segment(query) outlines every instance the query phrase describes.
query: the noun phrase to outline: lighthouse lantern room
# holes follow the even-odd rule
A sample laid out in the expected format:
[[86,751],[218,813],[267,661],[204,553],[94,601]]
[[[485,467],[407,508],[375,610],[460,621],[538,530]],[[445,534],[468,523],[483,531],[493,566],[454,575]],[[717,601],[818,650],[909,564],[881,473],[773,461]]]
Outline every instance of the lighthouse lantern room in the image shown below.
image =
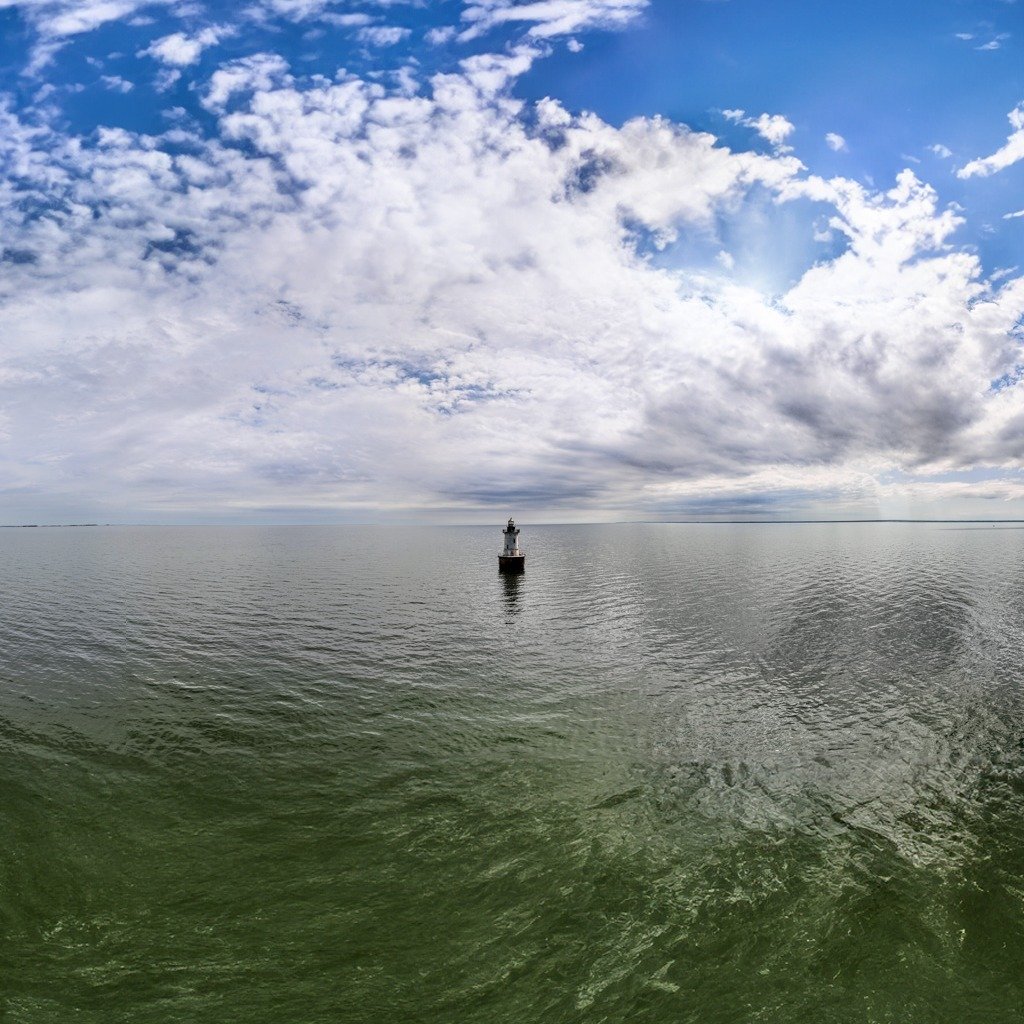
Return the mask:
[[504,540],[503,550],[499,557],[499,571],[510,573],[522,573],[525,568],[525,554],[519,546],[519,538],[520,530],[515,525],[514,520],[510,518],[506,527],[503,532]]

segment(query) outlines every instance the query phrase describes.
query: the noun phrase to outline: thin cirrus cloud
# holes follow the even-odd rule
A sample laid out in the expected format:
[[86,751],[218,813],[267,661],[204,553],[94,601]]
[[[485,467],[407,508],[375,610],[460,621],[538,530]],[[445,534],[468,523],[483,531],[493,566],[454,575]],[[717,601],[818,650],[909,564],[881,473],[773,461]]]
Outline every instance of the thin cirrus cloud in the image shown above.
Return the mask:
[[53,61],[56,55],[72,38],[92,31],[111,22],[126,19],[145,7],[166,7],[174,0],[0,0],[0,10],[17,10],[34,29],[37,37],[25,69],[27,74],[36,75]]
[[119,76],[102,75],[101,80],[106,88],[111,91],[123,94],[131,92],[134,88],[134,83]]
[[637,19],[648,7],[649,0],[536,0],[536,2],[516,3],[512,0],[467,0],[461,19],[469,26],[462,32],[461,39],[468,40],[478,37],[500,25],[527,25],[530,37],[547,38],[571,34],[593,28],[622,28]]
[[[408,69],[405,80],[352,72],[312,76],[271,48],[212,62],[178,62],[201,106],[197,117],[178,107],[162,135],[107,127],[83,138],[8,105],[0,111],[0,183],[0,304],[5,326],[0,365],[0,459],[5,507],[158,518],[251,516],[268,509],[372,518],[383,514],[466,515],[512,505],[567,516],[689,515],[712,508],[786,507],[796,494],[860,511],[891,502],[955,504],[980,490],[964,477],[986,467],[985,501],[1020,501],[1024,401],[1017,388],[1024,280],[1012,272],[987,277],[977,253],[955,241],[967,215],[907,170],[885,189],[815,174],[788,150],[794,125],[782,115],[727,113],[771,143],[766,152],[728,148],[711,134],[656,115],[614,124],[551,98],[526,103],[516,90],[551,50],[543,32],[609,11],[607,4],[519,4],[518,37],[506,51],[469,54],[437,73]],[[757,232],[790,215],[805,226],[827,225],[828,255],[812,252],[789,283],[765,288],[750,263]],[[162,25],[146,49],[172,36]],[[688,255],[703,238],[708,258]]]
[[[1010,38],[1010,33],[993,34],[989,31],[984,32],[958,32],[954,34],[957,39],[963,42],[977,42],[973,49],[980,52],[989,52],[1000,50],[1004,42]],[[984,38],[984,42],[978,41]]]
[[396,45],[408,37],[411,33],[410,29],[397,26],[385,26],[368,26],[360,28],[357,33],[357,38],[361,41],[373,46],[383,47]]
[[998,172],[1024,159],[1024,104],[1013,109],[1007,116],[1013,130],[1004,145],[989,156],[972,160],[956,172],[958,178],[964,179],[976,176],[986,177]]
[[50,38],[63,38],[89,32],[109,22],[126,18],[144,7],[171,3],[171,0],[0,0],[0,9],[16,9],[22,13],[41,35]]

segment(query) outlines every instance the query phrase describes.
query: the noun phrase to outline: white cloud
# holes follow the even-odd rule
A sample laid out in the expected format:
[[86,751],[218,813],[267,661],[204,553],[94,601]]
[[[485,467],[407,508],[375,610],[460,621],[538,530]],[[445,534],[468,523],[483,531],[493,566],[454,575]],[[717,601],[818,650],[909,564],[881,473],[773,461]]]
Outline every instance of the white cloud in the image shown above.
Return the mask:
[[988,176],[1024,159],[1024,104],[1013,109],[1007,116],[1013,129],[1005,145],[989,156],[973,160],[957,171],[957,177],[964,179],[974,176]]
[[221,110],[234,93],[252,91],[267,91],[287,75],[288,65],[279,55],[263,53],[228,62],[212,74],[207,94],[202,101],[204,108],[213,111]]
[[[984,52],[989,51],[993,51],[1001,49],[1002,43],[1010,37],[1010,34],[1004,32],[992,36],[985,42],[972,48],[978,51]],[[984,32],[980,33],[959,32],[954,34],[956,38],[964,42],[971,42],[990,34],[990,25]]]
[[373,20],[372,16],[364,12],[355,12],[346,14],[328,13],[320,15],[320,20],[335,27],[345,28],[358,27],[371,24]]
[[781,151],[789,151],[784,145],[786,140],[795,130],[795,126],[782,115],[763,113],[756,117],[750,116],[745,116],[745,111],[740,109],[730,109],[721,111],[726,119],[753,129],[763,138]]
[[453,26],[445,26],[433,28],[428,30],[425,36],[426,41],[431,45],[442,45],[452,40],[456,35],[458,30]]
[[120,76],[111,76],[105,75],[100,77],[104,85],[109,90],[126,94],[134,89],[134,84]]
[[357,38],[361,41],[370,45],[380,47],[392,46],[402,41],[411,34],[411,30],[407,28],[394,26],[367,26],[357,31]]
[[90,31],[111,21],[128,17],[141,8],[171,2],[171,0],[0,0],[0,9],[16,9],[44,36],[55,38],[71,36]]
[[1005,214],[1002,219],[1006,220],[1020,218],[1024,218],[1024,209]]
[[[349,27],[367,24],[372,20],[372,16],[363,11],[352,11],[345,13],[337,13],[330,9],[346,0],[258,0],[259,6],[254,10],[257,16],[263,18],[281,17],[294,22],[316,20],[342,27]],[[387,8],[407,0],[365,0],[364,6]]]
[[830,132],[825,135],[825,140],[830,149],[837,152],[846,151],[848,147],[846,141],[843,136],[833,132]]
[[177,32],[153,41],[150,46],[139,52],[139,55],[148,55],[167,65],[178,67],[182,67],[196,63],[205,49],[214,45],[232,31],[224,27],[216,27],[210,26],[191,36]]
[[466,7],[461,18],[470,25],[460,37],[467,40],[477,37],[498,26],[506,24],[529,24],[529,35],[536,38],[550,38],[594,28],[621,28],[632,22],[647,8],[649,0],[538,0],[534,2],[518,3],[513,0],[466,0]]
[[[0,115],[1,314],[0,393],[8,439],[0,442],[0,477],[7,492],[171,515],[180,510],[444,508],[502,505],[665,514],[752,493],[840,492],[853,502],[877,501],[893,468],[921,476],[916,494],[939,494],[922,477],[983,464],[1002,467],[1008,480],[1024,461],[1024,393],[989,386],[1017,365],[1019,346],[1010,333],[1024,300],[1023,280],[983,281],[978,258],[951,242],[962,217],[908,171],[886,192],[807,175],[792,156],[728,151],[713,138],[662,118],[634,119],[619,127],[565,110],[554,98],[525,109],[508,88],[538,55],[527,49],[477,57],[423,85],[419,95],[355,77],[303,86],[291,80],[282,59],[269,53],[226,64],[213,75],[205,102],[217,118],[219,135],[205,138],[181,118],[165,139],[109,129],[91,143]],[[736,263],[715,234],[725,218],[756,224],[763,206],[811,202],[839,254],[808,266],[782,291],[760,290],[748,278],[751,246]],[[645,258],[649,246],[709,239],[709,259],[670,270]],[[989,489],[1015,501],[1019,487],[1005,481]]]
[[335,0],[262,0],[261,6],[267,13],[287,18],[296,21],[301,21],[320,16]]
[[134,13],[144,7],[167,6],[175,0],[0,0],[0,10],[9,9],[18,11],[35,31],[37,37],[24,70],[27,76],[36,77],[53,61],[56,55],[72,37],[92,31],[112,21],[123,19],[138,22],[138,16]]
[[164,67],[155,76],[153,84],[156,91],[161,93],[166,91],[173,87],[182,77],[182,73],[179,69]]
[[953,156],[952,150],[940,143],[936,143],[927,147],[930,152],[941,159],[947,159]]
[[[179,0],[0,0],[0,10],[16,9],[36,31],[38,38],[26,71],[33,76],[47,65],[69,38],[92,31],[112,21],[123,20],[136,27],[154,24],[156,19],[138,12],[148,8],[169,7],[180,17],[201,15],[202,7]],[[368,25],[373,17],[364,11],[336,14],[328,9],[342,0],[256,0],[255,5],[241,11],[245,16],[259,20],[283,18],[293,21],[317,19],[348,27]],[[157,41],[146,52],[167,64],[181,66],[194,63],[201,51],[229,34],[229,30],[222,26],[204,30],[194,37],[178,32]],[[367,6],[386,9],[406,0],[364,0]]]
[[754,119],[752,125],[761,136],[775,146],[781,146],[795,129],[794,125],[781,115],[760,114],[758,118]]

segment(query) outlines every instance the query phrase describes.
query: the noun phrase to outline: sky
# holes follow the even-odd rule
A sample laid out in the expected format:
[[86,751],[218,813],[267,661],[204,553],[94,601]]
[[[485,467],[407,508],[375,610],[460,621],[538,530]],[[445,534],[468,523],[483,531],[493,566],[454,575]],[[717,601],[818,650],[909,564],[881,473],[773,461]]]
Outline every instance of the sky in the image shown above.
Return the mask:
[[839,5],[787,0],[0,0],[0,523],[464,522],[852,518],[1024,518],[1024,0],[871,0]]

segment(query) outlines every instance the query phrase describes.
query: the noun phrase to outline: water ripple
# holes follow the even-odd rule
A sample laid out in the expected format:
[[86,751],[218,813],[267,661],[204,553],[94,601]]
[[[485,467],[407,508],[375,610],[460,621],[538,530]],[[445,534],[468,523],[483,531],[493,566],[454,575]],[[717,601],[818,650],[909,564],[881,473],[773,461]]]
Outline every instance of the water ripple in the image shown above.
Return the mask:
[[495,529],[137,529],[2,531],[5,614],[0,622],[0,822],[0,1017],[14,1021],[534,1021],[1018,1021],[1024,988],[1024,532],[891,525],[526,527],[531,558],[523,578],[497,575]]

